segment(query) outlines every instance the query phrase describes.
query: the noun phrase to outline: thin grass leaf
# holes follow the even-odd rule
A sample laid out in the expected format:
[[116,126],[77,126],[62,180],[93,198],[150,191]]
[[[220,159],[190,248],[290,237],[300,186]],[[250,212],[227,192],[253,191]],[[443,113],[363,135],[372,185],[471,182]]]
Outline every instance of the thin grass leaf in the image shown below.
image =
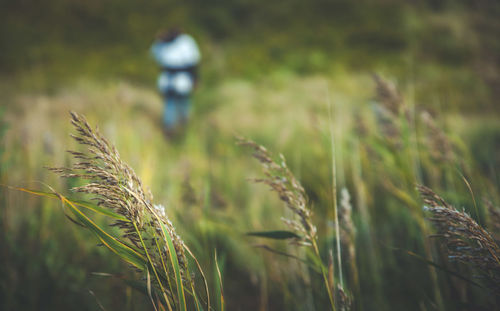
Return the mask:
[[153,306],[155,310],[156,311],[158,310],[155,303],[152,295],[151,286],[151,280],[149,270],[150,269],[146,268],[147,278],[147,292]]
[[[195,262],[196,265],[201,275],[202,279],[203,280],[207,298],[207,310],[210,310],[210,295],[207,280],[203,271],[197,259],[191,251],[185,244],[184,247],[184,248]],[[193,295],[194,293],[194,288],[193,290]],[[196,299],[197,299],[196,295],[195,298]]]
[[181,276],[180,269],[177,256],[175,250],[175,248],[169,233],[167,229],[163,223],[161,223],[161,227],[167,246],[170,258],[170,261],[174,270],[177,288],[178,302],[181,311],[186,311],[186,303],[183,284]]
[[286,257],[294,259],[305,264],[314,270],[316,270],[316,267],[312,265],[308,262],[294,255],[274,249],[267,245],[263,244],[256,244],[251,246],[254,246],[252,247],[260,248],[275,254]]
[[[170,293],[173,293],[173,289],[171,283],[168,270],[164,260],[163,257],[163,253],[161,250],[161,248],[158,242],[158,238],[157,238],[156,234],[154,234],[154,238],[155,242],[158,252],[160,255],[160,257],[163,269],[164,269],[165,277],[167,280],[168,285],[169,287]],[[172,307],[171,306],[168,298],[166,297],[165,296],[166,303],[169,310],[170,311],[172,311]]]
[[220,299],[220,311],[224,311],[225,309],[225,303],[223,287],[221,271],[220,270],[217,259],[217,253],[215,250],[215,263],[218,279],[219,284],[218,291],[218,295]]
[[[195,291],[194,290],[194,286],[192,286],[193,293],[193,297],[195,302],[195,307],[197,311],[204,311],[204,310],[201,303],[198,298]],[[209,308],[208,310],[210,310]]]
[[328,269],[327,268],[324,264],[319,256],[312,250],[308,248],[305,249],[306,256],[308,260],[308,265],[312,267],[314,271],[318,272],[319,273],[323,273],[327,274],[328,273]]
[[93,296],[97,304],[102,311],[106,311],[106,310],[98,298],[93,291],[89,289],[88,291],[91,296]]
[[332,293],[336,292],[335,291],[335,287],[334,268],[334,262],[333,253],[332,249],[330,249],[328,255],[329,255],[328,260],[328,285]]
[[112,211],[108,209],[103,208],[95,204],[90,203],[85,201],[71,201],[77,206],[83,207],[97,213],[122,221],[128,222],[129,220],[125,217]]
[[301,239],[302,237],[295,233],[291,231],[279,230],[275,230],[277,231],[270,231],[250,232],[246,233],[246,235],[272,239],[277,239],[281,240],[286,239]]
[[457,167],[457,170],[460,176],[466,185],[471,196],[473,201],[474,208],[476,215],[476,220],[479,225],[481,225],[479,211],[476,202],[475,198],[474,193],[470,184],[466,177],[462,174],[460,170],[459,171]]
[[109,234],[96,224],[74,205],[71,201],[67,200],[64,196],[60,195],[60,200],[68,206],[78,220],[96,235],[100,241],[102,243],[121,258],[132,265],[141,270],[144,270],[147,266],[147,261],[144,256],[130,247]]
[[[66,199],[71,202],[76,206],[83,207],[97,213],[114,218],[115,219],[123,221],[128,221],[128,219],[123,216],[112,211],[91,203],[83,201],[75,200]],[[55,199],[59,199],[58,195],[54,193],[50,192],[46,192],[29,189],[23,188],[14,187],[6,186],[7,188],[28,193],[36,195]]]
[[[154,265],[154,262],[152,261],[148,251],[148,249],[144,242],[141,232],[138,228],[135,222],[133,222],[134,227],[142,245],[147,257],[149,264],[150,267],[152,268],[161,291],[163,293],[164,297],[168,304],[168,298],[165,293],[165,290],[161,281]],[[147,269],[148,277],[148,283],[150,282],[149,277],[149,268]],[[153,300],[151,299],[153,303],[154,304]]]

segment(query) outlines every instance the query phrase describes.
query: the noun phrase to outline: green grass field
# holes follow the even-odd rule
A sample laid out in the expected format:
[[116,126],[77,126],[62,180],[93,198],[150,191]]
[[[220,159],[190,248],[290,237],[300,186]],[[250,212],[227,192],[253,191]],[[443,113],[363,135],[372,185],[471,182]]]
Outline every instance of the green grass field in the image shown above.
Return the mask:
[[[452,284],[461,282],[438,270],[435,286],[428,265],[405,253],[410,251],[425,257],[426,236],[422,231],[422,205],[414,189],[417,182],[439,189],[456,206],[467,208],[472,215],[472,196],[461,176],[466,176],[477,200],[484,196],[497,200],[498,185],[492,171],[482,173],[468,147],[475,132],[497,127],[494,117],[467,117],[456,114],[437,115],[437,122],[454,146],[452,159],[433,158],[432,139],[418,113],[421,108],[412,107],[416,117],[415,127],[402,134],[402,146],[396,147],[383,136],[374,116],[375,85],[369,75],[314,76],[304,77],[277,74],[259,83],[244,81],[227,81],[212,89],[200,89],[196,96],[193,118],[184,136],[173,141],[165,140],[158,120],[162,110],[161,102],[154,90],[119,81],[98,84],[85,80],[50,94],[32,94],[15,97],[16,107],[3,113],[8,127],[4,135],[5,147],[3,158],[4,184],[48,191],[48,185],[64,193],[75,181],[62,182],[44,166],[66,166],[70,160],[64,150],[76,148],[70,137],[69,110],[85,114],[116,147],[125,161],[130,164],[155,196],[155,202],[163,203],[186,242],[210,272],[215,248],[222,259],[228,309],[289,308],[306,309],[326,303],[324,294],[313,286],[318,274],[293,261],[251,246],[268,242],[245,236],[245,232],[285,229],[279,218],[287,213],[278,199],[263,186],[250,183],[246,179],[260,176],[259,169],[250,157],[250,152],[236,145],[235,135],[244,135],[266,145],[270,150],[283,153],[296,176],[303,184],[314,207],[314,218],[319,229],[322,250],[335,249],[332,204],[332,163],[330,127],[333,127],[336,149],[336,183],[339,190],[345,188],[351,193],[353,208],[352,220],[356,228],[356,264],[343,250],[345,287],[352,293],[356,308],[397,309],[407,305],[433,307],[433,286],[437,287],[449,309],[463,302],[455,300]],[[4,189],[3,216],[8,246],[6,254],[7,267],[16,266],[7,275],[12,278],[5,289],[7,306],[15,306],[21,302],[15,295],[24,292],[28,299],[22,302],[36,309],[41,300],[52,309],[65,302],[59,298],[60,291],[68,302],[77,299],[97,308],[97,299],[112,308],[147,308],[148,301],[116,280],[92,275],[92,271],[130,275],[129,269],[103,248],[96,248],[93,236],[66,220],[57,202]],[[492,303],[485,294],[462,282],[467,291],[467,302],[478,305]],[[301,256],[303,252],[283,243],[272,243],[272,247]],[[46,282],[59,287],[42,295]],[[444,265],[436,247],[432,254],[437,262]],[[358,281],[352,280],[352,265],[359,271]],[[411,97],[405,94],[405,100],[412,104]],[[98,298],[87,294],[91,289]],[[479,212],[485,213],[480,201]]]

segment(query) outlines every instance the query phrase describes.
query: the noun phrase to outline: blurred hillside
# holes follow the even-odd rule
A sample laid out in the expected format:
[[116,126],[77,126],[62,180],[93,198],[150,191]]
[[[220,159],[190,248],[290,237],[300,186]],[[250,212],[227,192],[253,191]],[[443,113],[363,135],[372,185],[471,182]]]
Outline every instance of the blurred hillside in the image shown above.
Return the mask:
[[179,24],[199,40],[204,56],[203,73],[204,83],[216,83],[221,79],[233,77],[259,79],[276,70],[292,71],[300,74],[325,73],[342,70],[371,71],[384,71],[397,78],[403,83],[418,83],[416,89],[423,94],[433,93],[443,105],[466,107],[473,111],[493,109],[490,99],[500,89],[498,71],[500,62],[499,23],[500,5],[495,1],[365,1],[327,0],[274,2],[270,1],[167,1],[153,0],[146,3],[128,0],[103,2],[95,0],[83,1],[50,0],[42,2],[31,0],[16,1],[2,0],[0,15],[0,68],[3,77],[9,81],[15,79],[28,89],[49,89],[62,82],[84,76],[95,78],[122,78],[147,85],[152,85],[156,70],[148,55],[148,49],[157,30]]

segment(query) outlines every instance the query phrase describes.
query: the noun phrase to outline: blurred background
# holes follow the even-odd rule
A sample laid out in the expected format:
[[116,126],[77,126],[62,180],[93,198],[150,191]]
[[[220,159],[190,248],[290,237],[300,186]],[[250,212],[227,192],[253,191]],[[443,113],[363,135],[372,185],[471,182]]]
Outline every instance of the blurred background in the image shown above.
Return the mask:
[[[499,206],[500,122],[500,5],[497,1],[337,0],[288,1],[240,0],[203,1],[59,0],[0,0],[0,184],[48,191],[47,185],[76,197],[68,190],[76,181],[61,180],[44,168],[71,164],[67,149],[79,149],[70,137],[69,110],[84,114],[115,146],[155,196],[155,202],[164,204],[178,231],[206,269],[211,287],[215,287],[213,255],[216,248],[221,262],[228,310],[325,310],[329,303],[319,275],[300,262],[252,247],[263,243],[303,258],[303,250],[284,243],[246,237],[245,232],[286,228],[279,219],[287,213],[276,196],[263,185],[251,184],[247,179],[263,175],[249,150],[235,145],[235,133],[252,139],[277,154],[282,153],[309,196],[317,224],[325,263],[335,238],[332,204],[332,156],[336,159],[336,188],[350,191],[354,231],[349,242],[343,239],[343,282],[356,310],[492,310],[499,306],[487,290],[470,284],[407,254],[407,250],[474,279],[474,271],[448,261],[438,243],[428,242],[429,231],[414,184],[421,183],[432,187],[458,208],[473,211],[475,197],[480,209],[473,217],[485,224],[489,219],[482,197]],[[0,188],[0,310],[152,310],[150,300],[122,279],[137,277],[131,269],[103,247],[98,247],[93,235],[67,220],[58,202]],[[157,66],[148,52],[158,31],[177,24],[196,39],[201,50],[200,79],[193,98],[193,115],[181,140],[166,140],[161,131],[162,100],[156,89]],[[399,110],[381,123],[378,109],[387,104],[384,89],[394,90]],[[372,79],[376,72],[383,80]],[[332,134],[336,149],[332,154]]]

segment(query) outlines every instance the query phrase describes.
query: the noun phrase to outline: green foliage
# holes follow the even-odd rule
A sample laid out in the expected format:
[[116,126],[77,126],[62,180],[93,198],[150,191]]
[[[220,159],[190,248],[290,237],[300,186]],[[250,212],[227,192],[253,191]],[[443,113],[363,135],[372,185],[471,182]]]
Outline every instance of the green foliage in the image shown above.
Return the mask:
[[247,235],[266,238],[275,239],[300,239],[301,237],[295,233],[290,231],[279,230],[277,231],[254,232],[251,232],[247,233]]

